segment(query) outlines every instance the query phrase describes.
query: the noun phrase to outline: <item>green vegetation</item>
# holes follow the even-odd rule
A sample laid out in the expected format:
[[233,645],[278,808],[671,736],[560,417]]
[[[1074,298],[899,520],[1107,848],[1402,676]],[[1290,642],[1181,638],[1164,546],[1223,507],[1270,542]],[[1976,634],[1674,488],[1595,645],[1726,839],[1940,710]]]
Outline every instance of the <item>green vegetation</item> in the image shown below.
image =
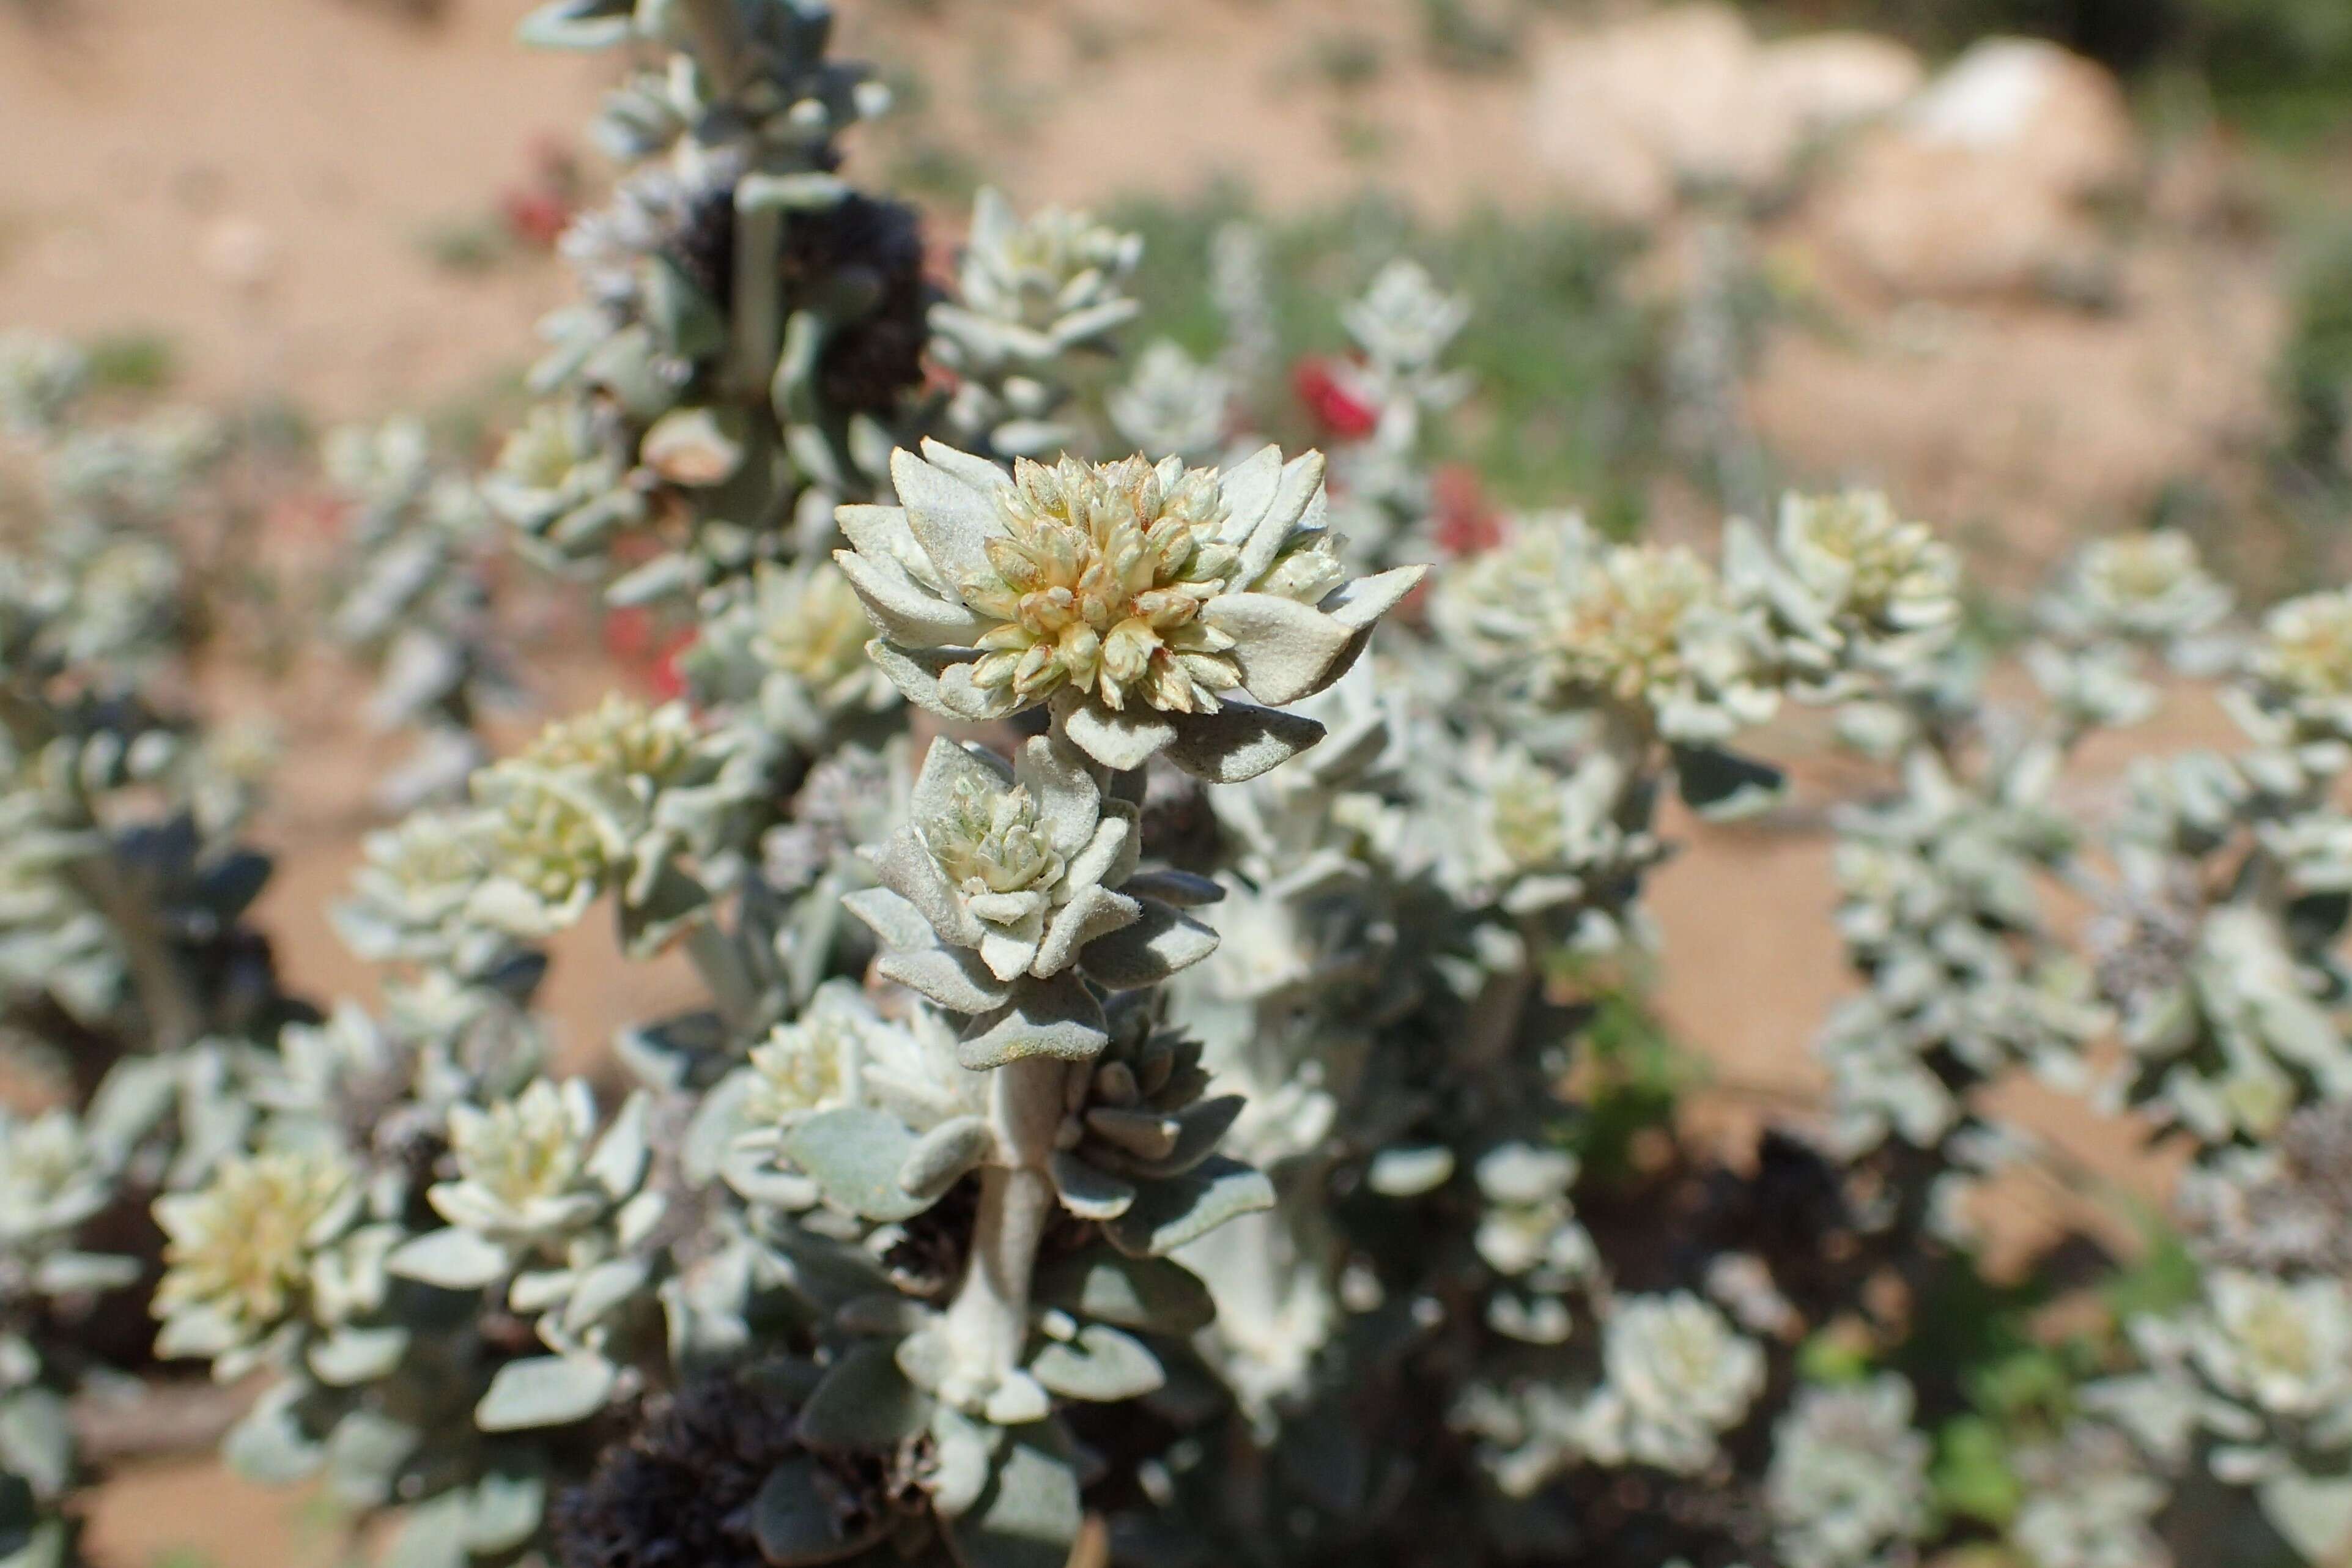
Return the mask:
[[[1280,333],[1276,374],[1307,355],[1339,353],[1347,342],[1338,313],[1391,256],[1412,255],[1475,304],[1474,315],[1454,349],[1454,361],[1475,376],[1481,391],[1462,416],[1439,432],[1442,458],[1475,466],[1500,502],[1523,506],[1578,498],[1600,527],[1625,532],[1639,520],[1645,490],[1665,459],[1660,438],[1664,330],[1659,313],[1632,297],[1625,271],[1633,243],[1562,216],[1524,221],[1485,210],[1442,227],[1423,224],[1383,204],[1367,202],[1331,212],[1267,220],[1272,315]],[[1223,332],[1203,260],[1218,226],[1250,214],[1237,198],[1226,195],[1183,205],[1145,201],[1118,210],[1115,221],[1146,237],[1138,296],[1147,302],[1134,341],[1169,336],[1197,355],[1215,352]],[[1266,432],[1285,443],[1312,440],[1305,412],[1291,405],[1292,423]],[[1260,395],[1259,407],[1286,402]]]

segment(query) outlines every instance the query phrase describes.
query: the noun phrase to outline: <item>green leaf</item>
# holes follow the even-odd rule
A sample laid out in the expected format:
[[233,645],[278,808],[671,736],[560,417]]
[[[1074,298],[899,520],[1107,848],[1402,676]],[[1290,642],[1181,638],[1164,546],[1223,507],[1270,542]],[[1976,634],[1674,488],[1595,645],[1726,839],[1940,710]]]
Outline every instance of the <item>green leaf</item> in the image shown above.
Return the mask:
[[1073,1342],[1047,1341],[1030,1360],[1029,1372],[1049,1390],[1071,1398],[1106,1404],[1141,1396],[1163,1386],[1167,1377],[1157,1358],[1142,1343],[1117,1329],[1099,1323],[1083,1324]]
[[1226,1157],[1217,1155],[1183,1174],[1144,1185],[1128,1211],[1105,1225],[1112,1244],[1131,1256],[1162,1257],[1239,1215],[1272,1208],[1276,1199],[1270,1181],[1261,1172]]
[[1682,798],[1698,816],[1711,821],[1732,820],[1769,808],[1782,797],[1787,783],[1784,772],[1762,762],[1711,747],[1684,746],[1675,748],[1675,775]]
[[919,1141],[897,1118],[869,1107],[845,1107],[818,1113],[783,1131],[779,1149],[784,1157],[815,1182],[827,1203],[863,1218],[888,1222],[909,1218],[930,1206],[931,1198],[911,1194],[899,1185],[898,1176]]
[[520,1359],[500,1366],[475,1410],[476,1426],[488,1433],[567,1425],[601,1410],[617,1377],[614,1365],[602,1357],[591,1355],[549,1355]]
[[1938,1434],[1938,1452],[1932,1476],[1937,1496],[1945,1510],[1996,1526],[2004,1524],[2016,1514],[2023,1490],[2010,1463],[2007,1441],[1997,1426],[1981,1416],[1966,1415],[1948,1421]]
[[1173,1337],[1188,1336],[1209,1324],[1215,1316],[1214,1304],[1206,1285],[1189,1270],[1162,1258],[1129,1258],[1111,1248],[1099,1247],[1053,1260],[1040,1268],[1034,1289],[1039,1304],[1060,1309],[1079,1318]]
[[871,1340],[852,1347],[817,1385],[802,1408],[798,1429],[800,1439],[813,1447],[884,1452],[927,1428],[933,1402],[909,1381],[897,1363],[891,1342]]
[[1084,1521],[1076,1468],[1045,1446],[1042,1433],[1030,1427],[1013,1435],[973,1510],[949,1523],[957,1555],[968,1568],[1066,1568]]

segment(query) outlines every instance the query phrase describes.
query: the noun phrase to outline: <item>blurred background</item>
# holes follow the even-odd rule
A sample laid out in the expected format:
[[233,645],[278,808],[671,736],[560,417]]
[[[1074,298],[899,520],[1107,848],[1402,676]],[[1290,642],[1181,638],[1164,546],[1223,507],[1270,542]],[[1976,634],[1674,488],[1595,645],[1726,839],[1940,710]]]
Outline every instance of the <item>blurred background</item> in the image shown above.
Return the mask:
[[[1475,302],[1457,355],[1481,390],[1449,431],[1444,504],[1465,529],[1506,508],[1579,504],[1615,531],[1696,538],[1787,484],[1875,483],[1965,542],[1978,581],[2015,591],[2088,533],[2159,523],[2184,528],[2254,597],[2340,575],[2352,470],[2352,6],[2344,0],[1829,0],[1664,5],[1547,0],[841,0],[843,52],[880,65],[897,108],[852,143],[850,174],[921,203],[944,271],[977,188],[1097,208],[1148,237],[1136,340],[1214,346],[1219,234],[1260,236],[1275,304],[1262,352],[1296,442],[1345,440],[1360,414],[1324,367],[1344,343],[1338,307],[1402,250]],[[88,346],[106,395],[126,405],[190,402],[235,424],[238,548],[224,556],[211,705],[272,723],[287,760],[265,826],[281,864],[266,908],[292,987],[325,995],[370,984],[315,913],[344,884],[399,741],[372,732],[360,710],[366,679],[293,624],[305,581],[333,559],[341,520],[315,475],[316,436],[336,422],[414,411],[449,450],[486,458],[521,406],[535,320],[572,290],[554,242],[608,173],[582,135],[613,62],[522,51],[511,37],[528,0],[0,0],[0,325],[59,331]],[[1812,1084],[1807,1042],[1844,979],[1827,919],[1755,922],[1757,910],[1831,908],[1826,840],[1798,817],[1759,829],[1696,831],[1692,863],[1657,885],[1666,949],[1707,959],[1668,968],[1654,1023],[1714,1062],[1728,1121]],[[91,1550],[122,1568],[303,1564],[332,1550],[326,1522],[198,1462],[131,1463],[98,1500]],[[540,714],[581,705],[616,677],[658,688],[664,650],[645,626],[519,582],[522,682]],[[679,974],[560,965],[549,1000],[586,1041]],[[2189,710],[2159,721],[2175,745],[2219,732],[2215,716]],[[2098,1129],[2056,1130],[2130,1175]]]

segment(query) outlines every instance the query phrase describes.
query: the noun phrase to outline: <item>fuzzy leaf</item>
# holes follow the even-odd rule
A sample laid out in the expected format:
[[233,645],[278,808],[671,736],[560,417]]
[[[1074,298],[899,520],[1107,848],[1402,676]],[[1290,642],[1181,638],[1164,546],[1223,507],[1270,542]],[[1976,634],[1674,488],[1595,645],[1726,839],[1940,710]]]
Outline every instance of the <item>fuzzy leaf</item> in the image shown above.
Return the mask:
[[1142,1185],[1135,1205],[1105,1227],[1112,1244],[1131,1256],[1162,1257],[1239,1215],[1271,1208],[1276,1201],[1271,1183],[1263,1173],[1227,1157],[1213,1157],[1187,1173]]
[[1160,984],[1175,973],[1206,958],[1218,945],[1215,931],[1171,906],[1150,900],[1139,900],[1141,914],[1135,921],[1088,942],[1080,956],[1080,964],[1088,975],[1111,990],[1133,990]]
[[463,1542],[471,1554],[499,1556],[521,1546],[537,1532],[544,1518],[547,1484],[545,1476],[535,1469],[490,1471],[475,1486],[467,1505]]
[[2352,1542],[2352,1479],[2291,1473],[2267,1479],[2256,1490],[2263,1514],[2301,1557],[2315,1563],[2338,1561],[2344,1547]]
[[876,962],[876,973],[908,987],[952,1012],[976,1016],[1003,1005],[1010,994],[1009,987],[996,979],[971,949],[933,945],[884,952]]
[[1786,777],[1781,770],[1763,763],[1713,747],[1685,746],[1675,750],[1676,782],[1683,799],[1699,816],[1713,821],[1732,820],[1765,810],[1776,804],[1786,790]]
[[1213,597],[1201,609],[1201,621],[1232,636],[1236,643],[1230,654],[1250,695],[1262,703],[1279,705],[1296,701],[1318,689],[1352,637],[1352,629],[1310,606],[1274,595],[1244,592]]
[[811,1568],[855,1554],[875,1542],[884,1521],[877,1518],[854,1535],[845,1529],[831,1478],[813,1457],[796,1456],[778,1466],[764,1480],[751,1508],[753,1530],[761,1555],[777,1568]]
[[376,1327],[342,1326],[310,1347],[306,1359],[313,1374],[330,1387],[348,1387],[382,1378],[396,1367],[408,1348],[410,1331],[398,1324]]
[[814,1115],[782,1131],[780,1149],[782,1155],[816,1183],[826,1202],[840,1209],[870,1220],[895,1221],[909,1218],[929,1207],[930,1200],[908,1194],[898,1184],[898,1174],[916,1145],[916,1137],[895,1117],[867,1107],[844,1107]]
[[1167,1377],[1157,1358],[1140,1342],[1122,1331],[1102,1323],[1084,1324],[1073,1342],[1047,1341],[1030,1360],[1029,1370],[1048,1390],[1068,1397],[1098,1404],[1142,1396],[1164,1385]]
[[1300,754],[1321,740],[1326,731],[1320,722],[1291,713],[1239,703],[1226,703],[1217,713],[1185,715],[1167,754],[1170,761],[1188,773],[1215,784],[1246,782]]
[[1097,1247],[1050,1261],[1040,1269],[1034,1289],[1039,1304],[1061,1309],[1079,1318],[1173,1337],[1188,1336],[1213,1321],[1215,1308],[1206,1286],[1188,1269],[1165,1258],[1129,1257],[1111,1248]]
[[1015,987],[1010,1005],[996,1013],[974,1019],[971,1029],[957,1046],[959,1062],[969,1070],[984,1070],[1029,1057],[1048,1056],[1068,1060],[1087,1060],[1097,1055],[1108,1042],[1101,1007],[1075,974],[1066,973],[1045,981],[1025,980]]
[[468,1555],[465,1542],[468,1499],[464,1492],[447,1492],[410,1508],[382,1560],[382,1568],[464,1568]]
[[1137,1193],[1134,1184],[1103,1171],[1067,1152],[1055,1150],[1049,1161],[1049,1173],[1064,1206],[1079,1218],[1099,1220],[1114,1218],[1132,1205]]
[[[326,1445],[305,1431],[289,1398],[276,1397],[274,1389],[228,1431],[221,1445],[221,1455],[235,1474],[266,1486],[289,1486],[312,1477],[328,1457]],[[279,1386],[289,1393],[299,1385],[289,1383]]]
[[898,1173],[898,1185],[911,1195],[935,1199],[982,1161],[992,1145],[994,1136],[985,1120],[978,1116],[961,1116],[940,1125],[919,1138],[909,1152]]
[[1097,763],[1116,773],[1142,767],[1152,756],[1170,747],[1178,739],[1178,725],[1167,716],[1144,708],[1116,712],[1087,700],[1067,687],[1053,700],[1052,711],[1067,740]]
[[480,1289],[500,1277],[509,1266],[506,1250],[474,1232],[453,1226],[415,1237],[393,1251],[385,1263],[390,1273],[447,1289]]
[[1045,1446],[1044,1435],[1021,1432],[1007,1445],[978,1501],[969,1512],[950,1522],[950,1532],[959,1560],[969,1568],[1066,1568],[1084,1520],[1076,1468]]
[[476,1425],[484,1431],[511,1431],[565,1425],[583,1419],[602,1408],[614,1384],[617,1371],[612,1363],[594,1355],[551,1355],[527,1358],[500,1365],[475,1412]]
[[851,1347],[803,1404],[797,1431],[802,1441],[813,1447],[884,1452],[925,1429],[930,1419],[933,1402],[899,1370],[891,1342],[869,1340]]

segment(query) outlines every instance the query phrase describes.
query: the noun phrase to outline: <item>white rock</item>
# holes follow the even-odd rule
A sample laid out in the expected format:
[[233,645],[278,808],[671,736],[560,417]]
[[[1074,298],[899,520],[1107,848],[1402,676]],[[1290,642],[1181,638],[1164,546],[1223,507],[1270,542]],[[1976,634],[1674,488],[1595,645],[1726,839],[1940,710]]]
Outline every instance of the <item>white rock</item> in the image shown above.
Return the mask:
[[2129,185],[2140,169],[2139,142],[2119,85],[2101,67],[2046,43],[2002,38],[1969,49],[1894,121],[1864,139],[1832,176],[1815,206],[1830,251],[1847,258],[1898,295],[1947,297],[2024,290],[2098,268],[2105,243],[2084,204],[2095,195]]
[[1827,34],[1768,45],[1759,44],[1739,12],[1724,4],[1682,5],[1551,43],[1534,63],[1530,135],[1534,151],[1570,203],[1619,220],[1652,222],[1671,211],[1681,186],[1701,183],[1765,192],[1785,184],[1808,140],[1898,106],[1916,90],[1924,74],[1916,56],[1897,43],[1854,34]]

